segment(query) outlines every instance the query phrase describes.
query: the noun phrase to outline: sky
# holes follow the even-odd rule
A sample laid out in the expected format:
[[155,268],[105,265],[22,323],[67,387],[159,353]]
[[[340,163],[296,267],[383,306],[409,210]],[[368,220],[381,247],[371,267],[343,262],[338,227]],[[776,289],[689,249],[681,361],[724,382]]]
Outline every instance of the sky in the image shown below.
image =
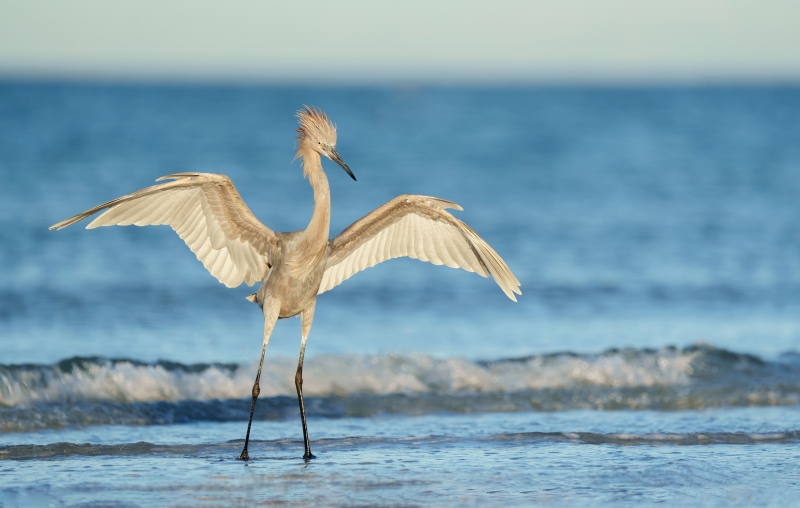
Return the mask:
[[343,0],[331,1],[203,0],[0,0],[0,78],[91,79],[184,81],[340,83],[419,82],[464,83],[800,82],[800,1],[794,0],[551,0],[411,0],[393,1]]

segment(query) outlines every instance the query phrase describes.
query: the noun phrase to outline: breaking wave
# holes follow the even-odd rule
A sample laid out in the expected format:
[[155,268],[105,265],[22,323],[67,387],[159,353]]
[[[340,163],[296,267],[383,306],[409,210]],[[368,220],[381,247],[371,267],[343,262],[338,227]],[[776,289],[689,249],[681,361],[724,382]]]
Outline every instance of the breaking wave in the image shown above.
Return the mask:
[[[377,356],[331,355],[306,360],[304,389],[308,413],[323,416],[367,416],[386,413],[421,414],[436,412],[556,411],[574,409],[642,409],[675,410],[728,406],[797,405],[800,401],[800,354],[788,353],[773,361],[703,345],[682,348],[610,350],[599,354],[560,353],[492,361],[472,361],[461,358],[439,359],[424,355],[393,355]],[[256,364],[182,364],[170,362],[145,363],[127,359],[93,358],[72,358],[53,365],[0,365],[0,431],[6,432],[91,424],[164,424],[206,420],[223,421],[247,419],[250,395]],[[297,413],[294,386],[294,361],[273,360],[265,363],[256,418],[269,419],[292,417]]]

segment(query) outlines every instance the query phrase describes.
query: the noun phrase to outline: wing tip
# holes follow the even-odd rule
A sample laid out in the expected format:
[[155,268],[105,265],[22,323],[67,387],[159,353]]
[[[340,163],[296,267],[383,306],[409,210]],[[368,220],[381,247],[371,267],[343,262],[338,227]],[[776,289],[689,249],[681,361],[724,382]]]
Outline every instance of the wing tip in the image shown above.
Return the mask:
[[61,230],[69,226],[81,221],[87,218],[81,215],[83,214],[79,214],[79,215],[68,218],[50,226],[49,226],[48,230]]
[[459,211],[463,211],[463,207],[452,201],[436,197],[428,196],[427,199],[433,204],[438,207],[442,209],[453,209]]
[[166,175],[160,177],[155,180],[156,182],[170,180],[177,180],[185,178],[196,177],[200,175],[200,173],[192,172],[182,172],[180,173],[174,173]]
[[509,299],[516,303],[517,301],[515,294],[521,296],[522,294],[521,290],[520,290],[519,286],[515,287],[512,286],[511,288],[501,288]]

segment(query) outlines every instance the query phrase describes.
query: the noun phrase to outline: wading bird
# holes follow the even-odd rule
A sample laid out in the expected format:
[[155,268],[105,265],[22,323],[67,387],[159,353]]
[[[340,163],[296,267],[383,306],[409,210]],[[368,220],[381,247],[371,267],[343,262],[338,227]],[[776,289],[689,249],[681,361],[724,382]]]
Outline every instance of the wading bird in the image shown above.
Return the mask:
[[249,460],[248,445],[254,409],[260,390],[259,381],[265,353],[271,333],[278,319],[300,315],[302,335],[295,381],[302,424],[306,460],[313,458],[309,443],[302,390],[304,353],[314,314],[317,295],[333,288],[360,271],[389,259],[405,256],[478,273],[484,277],[492,276],[506,295],[515,302],[520,284],[500,256],[468,226],[447,212],[446,208],[462,210],[457,204],[443,199],[417,195],[400,195],[354,223],[333,239],[329,239],[330,205],[329,184],[321,164],[321,155],[335,162],[355,181],[355,176],[336,151],[336,129],[323,112],[315,108],[306,107],[297,114],[299,121],[297,158],[301,158],[303,170],[313,189],[314,203],[312,216],[306,230],[285,233],[275,232],[264,225],[251,213],[227,175],[205,173],[177,173],[158,178],[169,182],[155,185],[105,203],[53,225],[49,229],[62,229],[105,209],[86,229],[114,225],[169,225],[175,230],[211,274],[228,287],[261,282],[260,289],[247,298],[261,307],[264,319],[263,347],[253,388],[250,413],[244,447],[238,459]]

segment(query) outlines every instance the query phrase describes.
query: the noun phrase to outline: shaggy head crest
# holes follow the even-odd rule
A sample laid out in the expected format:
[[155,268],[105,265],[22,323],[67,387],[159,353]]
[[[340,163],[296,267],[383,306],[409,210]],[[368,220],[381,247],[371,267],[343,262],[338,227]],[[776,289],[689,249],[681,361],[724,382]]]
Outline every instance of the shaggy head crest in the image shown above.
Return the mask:
[[336,146],[336,127],[328,118],[325,113],[314,107],[306,106],[297,112],[297,116],[299,120],[300,126],[297,130],[298,134],[297,138],[298,142],[308,139],[315,143],[321,142],[325,145],[332,147]]

